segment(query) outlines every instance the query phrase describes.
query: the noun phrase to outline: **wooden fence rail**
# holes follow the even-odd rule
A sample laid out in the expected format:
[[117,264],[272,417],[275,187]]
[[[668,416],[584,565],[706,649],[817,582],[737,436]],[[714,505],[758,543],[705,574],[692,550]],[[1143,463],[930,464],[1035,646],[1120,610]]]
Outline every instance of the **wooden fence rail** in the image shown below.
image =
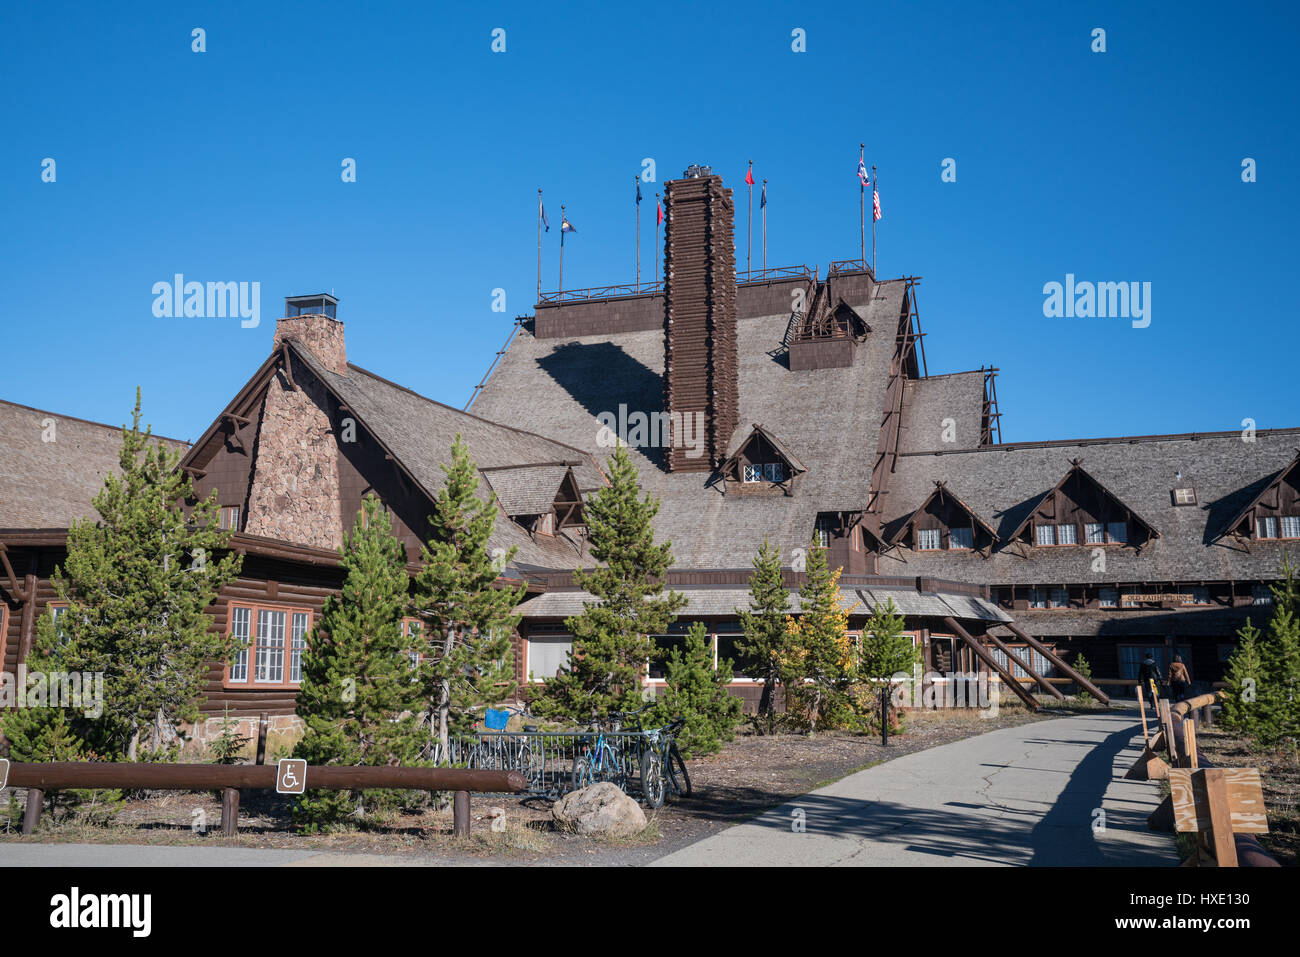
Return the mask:
[[[53,762],[10,764],[7,786],[26,788],[28,792],[22,832],[30,835],[38,822],[43,807],[44,793],[49,790],[84,789],[219,790],[223,792],[222,831],[227,836],[235,835],[241,789],[276,789],[278,767],[261,765],[161,764],[91,762]],[[417,767],[307,766],[305,774],[306,790],[397,789],[401,790],[454,791],[454,834],[467,837],[470,827],[470,792],[515,793],[527,790],[526,778],[520,772]]]

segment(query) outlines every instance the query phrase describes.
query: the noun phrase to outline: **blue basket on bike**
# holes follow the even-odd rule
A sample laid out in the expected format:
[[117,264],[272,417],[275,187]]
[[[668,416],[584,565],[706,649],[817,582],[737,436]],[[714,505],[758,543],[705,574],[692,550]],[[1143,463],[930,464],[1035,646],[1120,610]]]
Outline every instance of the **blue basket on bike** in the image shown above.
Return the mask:
[[506,729],[510,716],[510,712],[506,710],[486,709],[484,720],[484,724],[487,729],[495,731],[500,731]]

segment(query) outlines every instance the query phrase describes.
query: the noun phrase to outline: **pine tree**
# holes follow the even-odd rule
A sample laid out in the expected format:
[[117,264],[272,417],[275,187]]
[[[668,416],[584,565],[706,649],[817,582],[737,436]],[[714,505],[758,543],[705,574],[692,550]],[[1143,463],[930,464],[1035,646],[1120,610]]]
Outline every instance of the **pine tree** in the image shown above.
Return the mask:
[[1260,645],[1260,654],[1264,667],[1264,678],[1259,687],[1256,736],[1261,744],[1272,745],[1283,739],[1300,737],[1300,588],[1295,579],[1295,570],[1288,558],[1284,558],[1281,569],[1282,579],[1271,587],[1274,605],[1268,628]]
[[853,653],[847,631],[848,614],[840,607],[838,582],[842,569],[829,570],[825,550],[814,544],[810,547],[804,586],[800,591],[801,615],[787,618],[788,645],[783,682],[786,691],[787,713],[801,716],[806,722],[810,735],[820,727],[846,723],[851,714],[850,689],[855,669]]
[[608,460],[609,485],[596,492],[584,506],[593,558],[605,564],[590,572],[574,571],[575,582],[593,594],[598,601],[586,604],[582,613],[565,621],[574,638],[568,664],[546,682],[534,708],[539,714],[593,721],[612,710],[632,710],[640,705],[643,665],[656,653],[650,636],[663,633],[687,600],[682,594],[669,591],[665,596],[662,578],[671,565],[671,543],[655,544],[652,522],[660,503],[650,495],[641,499],[637,472],[624,447],[619,446]]
[[742,673],[763,683],[754,726],[760,733],[775,734],[777,725],[775,692],[781,678],[782,662],[787,653],[787,639],[786,619],[790,606],[790,592],[785,586],[782,571],[780,549],[770,545],[766,538],[754,558],[749,584],[751,598],[749,611],[736,609],[745,637],[736,643],[741,659]]
[[[408,656],[409,639],[403,635],[402,620],[409,606],[409,583],[404,546],[393,536],[390,518],[378,498],[369,495],[340,551],[345,577],[340,594],[328,599],[303,656],[302,679],[296,710],[306,726],[294,754],[314,765],[375,766],[414,764],[423,744],[416,725],[421,696]],[[294,819],[307,832],[330,828],[348,816],[362,817],[380,807],[394,805],[400,792],[370,791],[309,791],[293,806]]]
[[1222,724],[1230,730],[1253,737],[1257,735],[1260,714],[1257,705],[1260,686],[1265,680],[1265,669],[1260,647],[1260,633],[1248,618],[1245,624],[1237,633],[1237,646],[1229,659],[1225,675],[1226,691],[1223,701]]
[[[910,635],[904,633],[905,621],[890,597],[884,606],[878,604],[862,631],[858,668],[859,677],[870,684],[877,699],[895,676],[901,673],[913,679],[913,669],[919,661],[919,651]],[[888,707],[885,713],[881,720],[888,719]]]
[[720,751],[723,743],[733,740],[735,726],[743,709],[743,702],[728,690],[734,677],[731,660],[720,660],[715,670],[712,644],[704,623],[694,622],[688,631],[683,648],[673,647],[667,659],[664,691],[656,703],[652,722],[662,725],[681,715],[685,723],[675,739],[684,756],[696,757]]
[[[1076,656],[1073,667],[1079,676],[1086,680],[1091,680],[1092,676],[1092,672],[1090,664],[1083,654],[1079,652]],[[1078,699],[1085,702],[1091,699],[1091,694],[1085,689],[1080,687],[1077,695]]]
[[66,561],[53,575],[54,588],[69,608],[59,621],[65,643],[59,653],[66,670],[104,674],[104,712],[91,729],[93,746],[106,758],[162,757],[176,747],[181,723],[196,720],[210,661],[226,660],[232,647],[229,637],[213,629],[206,611],[222,587],[238,575],[240,556],[225,551],[232,532],[218,528],[216,492],[194,504],[188,515],[181,506],[193,500],[192,478],[177,468],[181,454],[160,442],[151,446],[151,429],[140,432],[140,398],[138,388],[131,430],[123,428],[119,474],[109,474],[93,503],[99,518],[78,520],[68,532]]
[[414,604],[426,634],[426,657],[419,669],[420,686],[430,718],[431,744],[440,764],[448,759],[450,736],[471,729],[474,709],[512,697],[516,688],[510,635],[520,619],[512,611],[523,598],[523,589],[498,588],[494,584],[502,568],[513,558],[514,549],[495,559],[488,549],[495,524],[497,507],[495,496],[479,497],[480,474],[459,434],[453,443],[451,464],[442,466],[447,477],[430,518],[433,535],[422,551],[422,566],[415,583]]

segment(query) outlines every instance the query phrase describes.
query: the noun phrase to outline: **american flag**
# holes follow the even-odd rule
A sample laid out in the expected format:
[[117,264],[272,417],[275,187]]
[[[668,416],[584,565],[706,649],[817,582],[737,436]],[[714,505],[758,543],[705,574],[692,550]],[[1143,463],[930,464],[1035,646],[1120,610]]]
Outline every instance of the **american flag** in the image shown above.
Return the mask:
[[865,166],[863,153],[861,151],[857,172],[858,177],[863,187],[870,184],[869,177]]
[[873,189],[873,222],[881,219],[881,210],[878,190]]

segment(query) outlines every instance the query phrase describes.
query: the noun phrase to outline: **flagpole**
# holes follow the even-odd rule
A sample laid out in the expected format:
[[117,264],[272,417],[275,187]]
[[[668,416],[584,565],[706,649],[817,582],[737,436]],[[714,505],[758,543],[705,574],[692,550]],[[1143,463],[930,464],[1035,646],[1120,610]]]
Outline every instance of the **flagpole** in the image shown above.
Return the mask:
[[541,282],[541,264],[542,220],[542,189],[539,187],[538,192],[539,197],[538,208],[537,247],[537,301],[540,302]]
[[[860,181],[860,209],[861,257],[865,264],[865,184]],[[860,143],[860,151],[864,151],[865,147],[865,143]],[[861,161],[862,152],[860,152],[860,163]],[[873,225],[873,235],[874,233],[874,223]]]
[[752,158],[749,162],[749,170],[746,178],[748,186],[748,213],[747,236],[747,280],[752,272],[752,188],[753,184],[752,175]]
[[[766,252],[767,230],[767,222],[766,203],[762,203],[762,265],[764,278],[766,273]],[[763,182],[764,197],[767,181],[766,177]]]
[[876,228],[875,205],[875,198],[878,193],[878,176],[875,165],[873,163],[872,172],[873,198],[873,243],[872,274],[874,278],[876,274]]
[[565,215],[565,207],[562,203],[561,209],[562,213],[560,236],[559,280],[559,290],[562,300],[563,280],[563,267],[564,231]]
[[661,280],[659,262],[659,253],[660,249],[659,240],[660,222],[659,224],[660,193],[656,191],[656,230],[655,253],[655,284],[658,285]]
[[639,272],[640,265],[639,252],[639,209],[640,205],[639,198],[639,174],[633,177],[637,184],[638,201],[635,203],[636,209],[636,280],[637,292],[639,293],[640,289]]

